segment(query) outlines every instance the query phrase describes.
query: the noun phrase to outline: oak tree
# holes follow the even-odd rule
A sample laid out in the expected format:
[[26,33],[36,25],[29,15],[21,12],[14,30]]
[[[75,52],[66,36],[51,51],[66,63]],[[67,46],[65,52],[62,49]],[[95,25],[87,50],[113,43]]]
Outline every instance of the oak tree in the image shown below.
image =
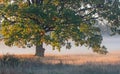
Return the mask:
[[0,7],[1,25],[2,25],[1,30],[1,34],[6,45],[11,46],[27,47],[26,46],[30,47],[33,45],[37,46],[36,47],[36,55],[40,56],[44,56],[44,50],[46,50],[42,47],[44,43],[53,47],[53,50],[56,49],[60,50],[61,47],[64,46],[69,49],[71,48],[71,42],[70,40],[74,41],[75,45],[77,46],[81,46],[83,45],[90,48],[95,52],[105,54],[107,53],[106,47],[101,45],[103,39],[102,37],[101,28],[97,25],[95,25],[97,21],[101,21],[106,20],[106,21],[108,25],[111,29],[111,35],[120,34],[120,4],[119,0],[0,0]]

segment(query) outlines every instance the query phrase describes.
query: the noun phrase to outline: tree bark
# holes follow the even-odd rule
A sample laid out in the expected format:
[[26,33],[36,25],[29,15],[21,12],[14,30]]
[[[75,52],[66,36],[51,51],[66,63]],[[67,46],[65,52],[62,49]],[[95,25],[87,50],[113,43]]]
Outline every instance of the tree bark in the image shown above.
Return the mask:
[[43,45],[37,45],[36,48],[35,56],[37,56],[44,57],[44,53],[45,49],[44,50]]

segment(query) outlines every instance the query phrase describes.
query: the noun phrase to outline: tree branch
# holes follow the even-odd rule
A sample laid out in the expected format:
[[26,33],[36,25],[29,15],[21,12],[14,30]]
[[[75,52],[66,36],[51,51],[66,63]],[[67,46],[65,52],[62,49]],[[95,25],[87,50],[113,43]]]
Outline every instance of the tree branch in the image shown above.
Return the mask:
[[27,0],[29,7],[31,4],[30,0]]
[[46,33],[52,31],[56,31],[54,29],[55,27],[46,26],[42,29],[44,29]]

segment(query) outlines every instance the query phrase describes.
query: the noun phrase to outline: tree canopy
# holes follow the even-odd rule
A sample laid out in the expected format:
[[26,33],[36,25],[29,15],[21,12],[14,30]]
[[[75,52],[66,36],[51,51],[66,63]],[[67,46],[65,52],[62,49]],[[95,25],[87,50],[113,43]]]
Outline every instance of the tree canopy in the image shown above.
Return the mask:
[[68,40],[73,40],[76,46],[80,46],[84,45],[87,47],[92,48],[93,51],[99,53],[106,54],[107,52],[106,47],[101,45],[103,39],[102,36],[100,26],[96,25],[96,21],[101,21],[106,20],[106,21],[111,29],[111,34],[115,35],[116,34],[120,34],[120,1],[118,0],[1,0],[0,7],[0,14],[2,19],[1,24],[2,25],[1,34],[3,35],[5,44],[9,46],[18,45],[16,46],[24,47],[29,44],[30,45],[39,45],[43,43],[50,45],[54,48],[52,49],[57,49],[60,51],[61,46],[66,46],[66,48],[70,49],[71,47],[71,41]]

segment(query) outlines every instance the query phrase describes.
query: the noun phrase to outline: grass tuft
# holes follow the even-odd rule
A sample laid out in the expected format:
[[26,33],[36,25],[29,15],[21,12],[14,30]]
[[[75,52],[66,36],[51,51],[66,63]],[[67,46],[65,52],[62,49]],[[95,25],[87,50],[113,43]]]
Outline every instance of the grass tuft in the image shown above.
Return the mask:
[[1,59],[0,57],[0,66],[7,66],[14,67],[19,65],[20,63],[20,59],[19,59],[13,55],[6,54],[8,55],[4,55]]

